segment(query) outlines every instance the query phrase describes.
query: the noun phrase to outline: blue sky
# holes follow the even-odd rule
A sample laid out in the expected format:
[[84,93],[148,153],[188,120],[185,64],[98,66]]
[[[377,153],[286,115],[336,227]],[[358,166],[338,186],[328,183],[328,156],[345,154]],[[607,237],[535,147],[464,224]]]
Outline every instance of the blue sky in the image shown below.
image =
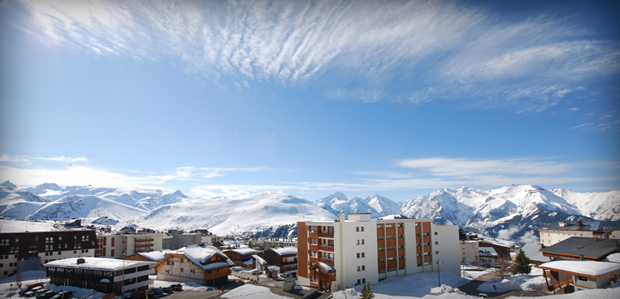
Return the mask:
[[61,185],[90,185],[178,190],[193,196],[233,196],[266,191],[280,191],[313,200],[339,190],[353,197],[380,194],[399,202],[440,188],[468,186],[486,189],[513,184],[535,184],[548,188],[564,187],[579,191],[605,191],[620,189],[620,101],[618,85],[620,62],[619,6],[613,1],[544,1],[464,1],[268,1],[146,2],[104,1],[8,1],[0,2],[1,115],[0,178],[24,187],[52,181]]

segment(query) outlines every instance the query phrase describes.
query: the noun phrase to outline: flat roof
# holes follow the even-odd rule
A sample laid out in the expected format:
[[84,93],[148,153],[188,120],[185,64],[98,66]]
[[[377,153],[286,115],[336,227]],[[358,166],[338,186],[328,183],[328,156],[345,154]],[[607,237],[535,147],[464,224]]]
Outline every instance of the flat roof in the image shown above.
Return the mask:
[[65,228],[64,222],[38,221],[27,221],[8,219],[0,219],[0,233],[22,233],[45,232],[74,231],[90,231],[94,229],[78,228]]
[[121,270],[127,268],[146,265],[151,265],[155,263],[151,262],[141,261],[126,260],[122,260],[110,258],[83,257],[84,263],[78,264],[78,258],[70,258],[48,262],[43,266],[50,267],[75,268],[97,270],[112,271]]

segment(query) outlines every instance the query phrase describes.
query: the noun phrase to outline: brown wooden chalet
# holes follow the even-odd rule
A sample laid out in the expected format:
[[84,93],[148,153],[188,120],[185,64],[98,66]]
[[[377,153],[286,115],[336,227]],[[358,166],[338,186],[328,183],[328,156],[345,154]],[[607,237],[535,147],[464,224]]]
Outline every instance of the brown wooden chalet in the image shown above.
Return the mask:
[[235,248],[223,251],[224,254],[229,257],[232,262],[233,262],[235,266],[242,266],[248,268],[253,268],[255,262],[252,255],[258,253],[258,251],[247,247],[242,248]]
[[329,264],[325,262],[318,262],[309,267],[310,279],[311,282],[317,285],[318,291],[323,292],[331,292],[331,288],[332,282],[336,280],[336,270]]
[[228,283],[228,276],[231,272],[229,268],[232,264],[229,258],[218,249],[212,246],[190,246],[171,252],[154,266],[157,273],[157,279],[167,281],[189,281],[211,286],[220,286]]
[[276,266],[280,268],[280,273],[289,274],[293,276],[297,275],[297,247],[286,247],[282,248],[275,248],[267,249],[259,255],[270,265]]

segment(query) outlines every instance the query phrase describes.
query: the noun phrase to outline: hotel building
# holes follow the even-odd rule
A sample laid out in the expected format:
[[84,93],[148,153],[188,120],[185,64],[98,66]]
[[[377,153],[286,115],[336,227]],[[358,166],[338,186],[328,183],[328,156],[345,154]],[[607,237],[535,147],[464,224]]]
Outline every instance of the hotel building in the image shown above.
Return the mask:
[[446,271],[459,275],[459,260],[460,252],[458,227],[450,225],[433,225],[430,220],[400,218],[371,220],[370,214],[349,214],[347,221],[341,212],[339,219],[333,222],[298,222],[298,284],[317,288],[321,291],[331,292],[348,288],[368,282],[372,285],[385,278],[439,270]]

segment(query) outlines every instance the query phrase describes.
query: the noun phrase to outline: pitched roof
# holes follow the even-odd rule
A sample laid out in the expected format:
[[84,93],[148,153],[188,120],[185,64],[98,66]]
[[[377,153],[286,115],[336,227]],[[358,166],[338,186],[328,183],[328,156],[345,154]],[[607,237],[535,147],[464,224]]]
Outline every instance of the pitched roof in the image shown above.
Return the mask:
[[620,240],[612,239],[591,238],[583,237],[572,237],[548,247],[543,248],[540,250],[545,256],[550,255],[560,255],[578,257],[582,255],[586,258],[593,259],[598,259],[603,258],[607,255],[620,249]]
[[276,254],[281,255],[297,255],[297,248],[295,247],[284,247],[282,248],[272,248],[271,250],[275,252]]
[[[210,270],[218,268],[225,267],[233,265],[232,261],[224,254],[220,250],[213,246],[188,246],[180,249],[176,251],[172,251],[170,255],[163,259],[159,261],[158,266],[168,259],[172,257],[173,254],[181,254],[185,256],[195,264],[204,270]],[[215,262],[207,263],[215,254],[222,258],[223,262]]]
[[227,250],[228,251],[232,251],[242,255],[249,255],[256,254],[258,251],[254,249],[247,247],[242,247],[240,248],[235,248]]

